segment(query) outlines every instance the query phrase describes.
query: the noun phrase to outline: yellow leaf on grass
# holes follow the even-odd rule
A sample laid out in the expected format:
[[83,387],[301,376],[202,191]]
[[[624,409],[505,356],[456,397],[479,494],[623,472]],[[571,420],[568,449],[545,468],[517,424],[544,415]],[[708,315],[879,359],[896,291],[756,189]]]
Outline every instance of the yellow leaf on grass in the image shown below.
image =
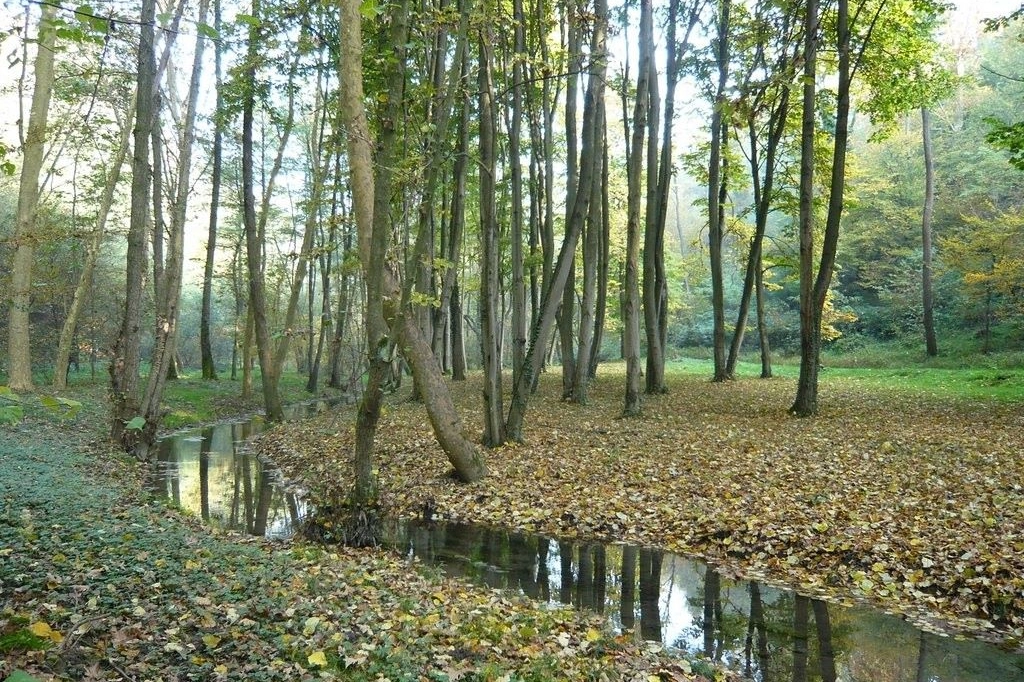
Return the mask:
[[310,665],[313,665],[322,667],[326,667],[328,664],[325,653],[321,650],[322,651],[317,651],[309,655],[307,659]]
[[587,631],[586,636],[586,640],[590,642],[595,642],[601,638],[602,634],[599,630],[592,628]]
[[207,647],[211,649],[216,648],[222,639],[218,636],[210,634],[202,636],[202,640]]

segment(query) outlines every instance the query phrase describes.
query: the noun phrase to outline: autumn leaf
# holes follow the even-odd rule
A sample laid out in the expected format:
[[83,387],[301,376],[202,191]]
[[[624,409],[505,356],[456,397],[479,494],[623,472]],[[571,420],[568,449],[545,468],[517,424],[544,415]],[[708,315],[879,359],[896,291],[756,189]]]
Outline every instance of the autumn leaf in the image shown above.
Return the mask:
[[321,649],[311,654],[307,657],[308,663],[313,666],[326,667],[328,663],[325,653]]

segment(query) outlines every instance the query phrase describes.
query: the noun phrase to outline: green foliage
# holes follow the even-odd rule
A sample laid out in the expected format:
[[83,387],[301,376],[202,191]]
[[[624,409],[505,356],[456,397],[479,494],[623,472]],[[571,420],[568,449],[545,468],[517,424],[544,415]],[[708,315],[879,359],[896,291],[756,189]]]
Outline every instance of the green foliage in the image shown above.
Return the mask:
[[985,117],[984,121],[991,127],[985,138],[987,142],[997,149],[1004,150],[1010,152],[1009,163],[1019,170],[1024,170],[1024,122],[1005,123],[995,117]]

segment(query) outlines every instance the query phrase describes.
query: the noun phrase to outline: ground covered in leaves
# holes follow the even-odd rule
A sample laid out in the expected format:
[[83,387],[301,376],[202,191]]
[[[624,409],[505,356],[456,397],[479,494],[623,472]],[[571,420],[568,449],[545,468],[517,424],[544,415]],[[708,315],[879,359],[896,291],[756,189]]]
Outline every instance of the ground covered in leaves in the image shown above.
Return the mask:
[[[826,372],[821,385],[822,412],[816,419],[797,419],[786,414],[795,389],[791,380],[746,379],[717,385],[698,375],[670,375],[670,393],[646,399],[641,417],[621,420],[622,376],[599,377],[586,407],[561,402],[558,376],[546,375],[528,413],[525,440],[486,453],[491,475],[477,485],[458,484],[434,441],[421,406],[395,395],[380,425],[378,468],[381,499],[391,514],[416,517],[428,502],[438,517],[510,527],[560,537],[583,537],[625,541],[703,557],[727,571],[793,587],[804,593],[841,602],[862,601],[904,614],[928,629],[959,631],[1019,648],[1024,639],[1024,405],[969,401],[893,387],[868,389],[851,380],[830,380]],[[257,447],[308,489],[314,503],[347,489],[353,418],[336,414],[278,428],[262,436]],[[479,439],[481,385],[475,380],[453,386],[466,430]]]
[[77,680],[431,680],[696,680],[687,663],[633,638],[613,636],[600,621],[567,609],[537,609],[527,600],[439,576],[386,552],[283,544],[214,533],[141,493],[139,468],[83,444],[86,434],[66,425],[27,421],[0,434],[0,679]]

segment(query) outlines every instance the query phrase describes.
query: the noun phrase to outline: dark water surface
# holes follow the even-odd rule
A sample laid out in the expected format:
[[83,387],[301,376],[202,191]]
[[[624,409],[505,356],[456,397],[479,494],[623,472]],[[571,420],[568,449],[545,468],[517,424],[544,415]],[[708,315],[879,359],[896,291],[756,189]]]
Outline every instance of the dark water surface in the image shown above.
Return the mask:
[[[430,525],[396,522],[388,524],[386,543],[404,554],[481,584],[519,591],[540,602],[570,604],[605,614],[616,630],[634,632],[645,639],[708,656],[761,682],[1024,682],[1024,655],[1008,653],[983,642],[955,639],[925,632],[899,618],[868,607],[843,607],[754,582],[726,578],[699,561],[647,548],[566,541],[456,523]],[[262,418],[243,422],[222,424],[165,438],[151,473],[151,490],[216,526],[274,538],[287,537],[308,509],[299,495],[284,488],[280,474],[239,446],[264,428]],[[289,419],[328,409],[324,403],[294,407]]]

